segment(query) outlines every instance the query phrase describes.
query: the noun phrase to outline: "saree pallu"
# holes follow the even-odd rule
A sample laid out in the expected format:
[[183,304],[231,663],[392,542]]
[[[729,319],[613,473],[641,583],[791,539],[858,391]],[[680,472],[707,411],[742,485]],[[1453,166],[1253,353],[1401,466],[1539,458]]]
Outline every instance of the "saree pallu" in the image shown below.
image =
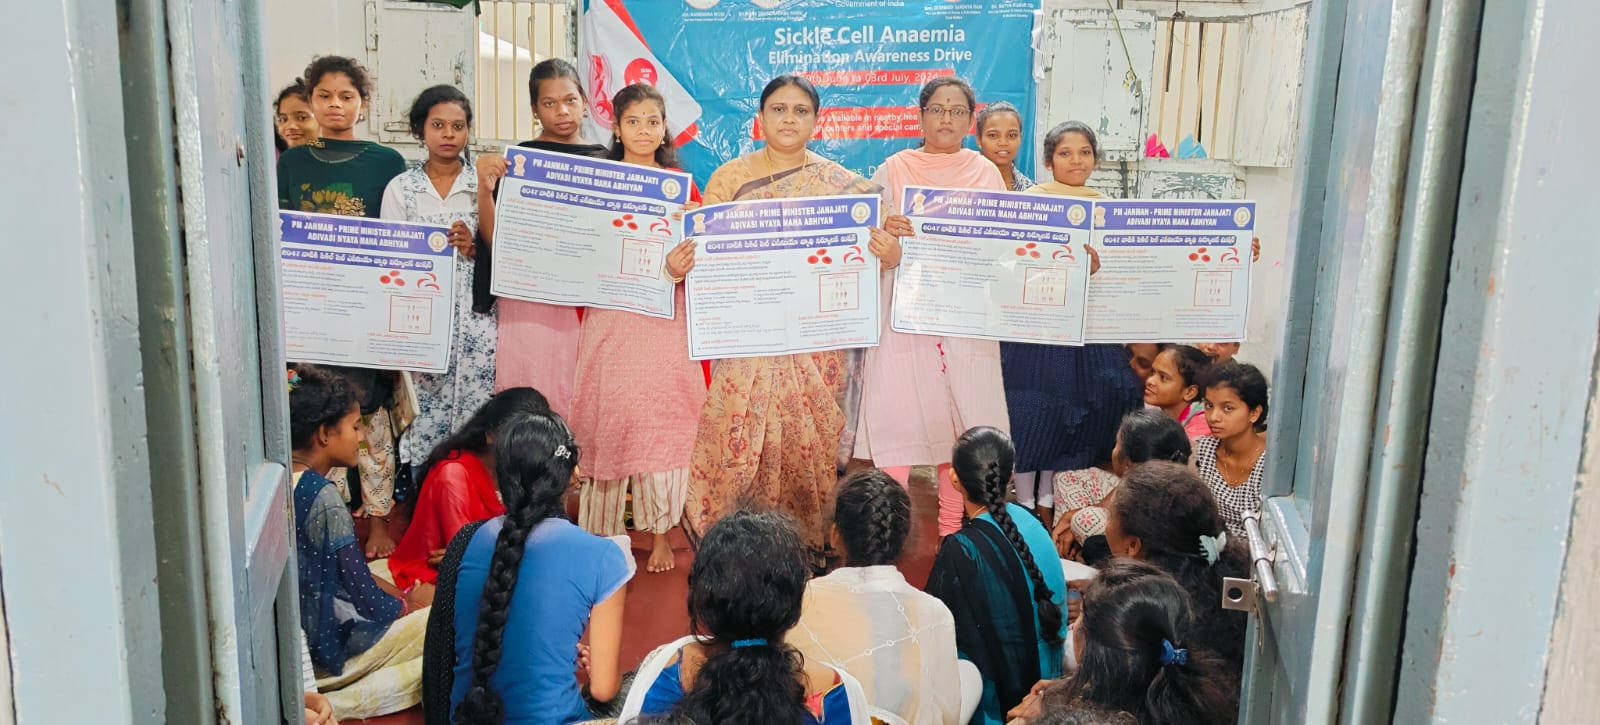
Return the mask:
[[[744,505],[782,510],[796,519],[808,548],[820,553],[825,543],[827,501],[854,443],[855,418],[860,396],[860,350],[841,350],[778,356],[716,360],[707,399],[701,411],[690,467],[690,489],[686,519],[691,538],[697,538],[722,516]],[[805,165],[773,174],[758,173],[757,153],[725,163],[709,180],[704,196],[706,205],[741,200],[877,193],[876,184],[810,152]]]

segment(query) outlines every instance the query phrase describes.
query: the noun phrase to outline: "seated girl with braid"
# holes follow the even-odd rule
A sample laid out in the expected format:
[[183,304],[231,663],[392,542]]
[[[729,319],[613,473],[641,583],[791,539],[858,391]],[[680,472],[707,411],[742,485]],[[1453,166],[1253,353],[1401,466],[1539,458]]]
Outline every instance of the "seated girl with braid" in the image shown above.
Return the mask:
[[955,443],[952,455],[952,477],[963,496],[967,524],[943,540],[930,573],[927,591],[949,606],[955,621],[957,647],[961,658],[973,662],[983,677],[982,699],[971,722],[984,725],[1004,723],[1006,712],[1020,703],[1038,681],[1061,676],[1065,627],[1066,585],[1062,567],[1049,532],[1026,509],[1005,500],[1013,475],[1015,448],[1006,433],[988,426],[967,430]]
[[800,622],[786,637],[808,660],[822,661],[847,671],[861,682],[869,704],[914,725],[957,722],[962,702],[954,622],[949,609],[939,600],[911,586],[896,567],[911,527],[911,501],[905,489],[884,471],[874,468],[856,472],[836,488],[831,547],[845,554],[844,566],[807,584]]

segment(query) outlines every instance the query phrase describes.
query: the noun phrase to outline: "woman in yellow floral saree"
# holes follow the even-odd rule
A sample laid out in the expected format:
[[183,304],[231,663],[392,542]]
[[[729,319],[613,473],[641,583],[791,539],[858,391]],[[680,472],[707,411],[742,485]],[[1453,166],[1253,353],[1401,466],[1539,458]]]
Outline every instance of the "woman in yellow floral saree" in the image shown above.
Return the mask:
[[[691,465],[686,529],[692,537],[705,532],[716,520],[744,504],[781,510],[794,517],[813,556],[821,554],[825,540],[824,514],[840,468],[853,447],[854,411],[858,396],[858,349],[764,357],[723,359],[715,362],[708,397],[702,409]],[[781,76],[768,83],[761,95],[760,123],[767,142],[765,148],[725,163],[710,178],[703,197],[706,206],[730,201],[849,194],[878,194],[877,185],[805,148],[814,132],[820,103],[814,86],[797,76]],[[898,263],[900,251],[897,239],[875,229],[871,249],[888,268]]]

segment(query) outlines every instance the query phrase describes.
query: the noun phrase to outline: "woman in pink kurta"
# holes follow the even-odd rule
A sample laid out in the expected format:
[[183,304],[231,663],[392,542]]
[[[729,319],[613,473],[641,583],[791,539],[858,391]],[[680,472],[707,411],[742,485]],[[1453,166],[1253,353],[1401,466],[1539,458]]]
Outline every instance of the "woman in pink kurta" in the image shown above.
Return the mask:
[[[889,325],[892,294],[881,295],[884,325],[879,347],[868,349],[864,361],[862,397],[855,452],[857,458],[870,460],[905,484],[913,465],[937,465],[940,493],[939,534],[950,534],[961,527],[962,497],[948,479],[952,446],[961,432],[980,425],[1009,429],[998,342],[964,338],[908,334],[894,331]],[[901,209],[902,190],[909,185],[1007,191],[998,169],[978,152],[963,148],[976,100],[970,85],[958,78],[944,77],[926,83],[919,97],[924,146],[895,153],[879,169],[873,180],[885,187],[889,209]],[[885,230],[900,237],[913,234],[909,218],[896,214],[886,219]],[[893,289],[895,271],[884,273],[884,290]]]
[[[624,515],[631,487],[635,528],[653,534],[653,548],[646,567],[651,573],[673,569],[676,561],[667,534],[683,519],[688,488],[688,468],[707,387],[703,367],[689,358],[685,300],[682,285],[675,286],[675,319],[663,319],[625,311],[594,308],[586,312],[579,342],[571,427],[582,449],[584,482],[580,492],[578,525],[603,537],[625,534]],[[615,117],[610,158],[642,166],[672,169],[676,164],[676,154],[668,141],[664,98],[649,84],[633,84],[619,91],[612,101]],[[663,275],[679,283],[692,258],[692,243],[684,242],[666,256]],[[691,185],[690,208],[697,207],[701,196]]]
[[[571,412],[580,328],[580,312],[574,308],[502,298],[497,301],[498,335],[495,363],[496,367],[495,392],[515,387],[532,387],[546,396],[553,411],[566,418]],[[563,59],[550,59],[537,64],[530,74],[533,110],[539,120],[541,132],[535,139],[518,144],[522,147],[583,156],[604,157],[606,146],[584,143],[580,132],[585,99],[575,67]],[[505,156],[490,154],[479,160],[479,231],[482,238],[492,244],[495,221],[495,193],[499,181],[506,174]]]

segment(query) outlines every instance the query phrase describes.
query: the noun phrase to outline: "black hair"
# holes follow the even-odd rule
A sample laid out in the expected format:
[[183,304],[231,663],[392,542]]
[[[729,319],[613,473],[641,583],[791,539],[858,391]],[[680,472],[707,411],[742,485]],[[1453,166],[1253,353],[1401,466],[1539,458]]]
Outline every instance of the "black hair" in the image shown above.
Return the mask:
[[1078,121],[1067,121],[1055,126],[1046,134],[1043,145],[1043,158],[1048,165],[1060,144],[1067,134],[1076,133],[1085,136],[1097,163],[1100,159],[1097,135],[1088,125]]
[[1260,408],[1260,416],[1254,424],[1256,431],[1266,431],[1269,408],[1269,386],[1267,380],[1258,368],[1252,364],[1231,361],[1210,365],[1200,376],[1199,384],[1203,399],[1206,391],[1215,388],[1231,388],[1250,410]]
[[785,74],[773,78],[764,86],[760,94],[758,109],[764,108],[767,101],[774,93],[786,87],[797,87],[809,97],[814,107],[814,111],[821,112],[820,96],[814,85],[807,79],[801,76],[792,74]]
[[993,427],[981,426],[967,430],[959,437],[952,451],[952,470],[969,500],[983,504],[994,521],[1017,552],[1033,585],[1032,589],[1041,628],[1040,637],[1053,644],[1062,642],[1063,613],[1060,606],[1053,601],[1052,594],[1032,553],[1006,508],[1007,490],[1014,474],[1015,448],[1008,434]]
[[[1213,652],[1190,642],[1191,616],[1187,594],[1170,576],[1145,562],[1114,558],[1083,591],[1083,613],[1078,626],[1085,642],[1077,671],[1066,682],[1045,692],[1045,706],[1081,701],[1133,714],[1143,725],[1218,725],[1234,723],[1238,707],[1238,681]],[[1166,646],[1186,650],[1186,661],[1172,661],[1163,654]]]
[[[681,165],[670,135],[666,129],[667,105],[663,95],[654,86],[647,83],[635,83],[624,88],[617,92],[612,100],[613,116],[613,124],[620,124],[624,111],[629,107],[640,102],[653,101],[659,105],[661,111],[664,136],[663,141],[655,150],[654,159],[657,165],[663,168],[677,168]],[[606,158],[619,161],[625,157],[625,149],[618,132],[614,129],[612,142]]]
[[1176,368],[1182,380],[1184,386],[1199,385],[1199,377],[1211,364],[1210,358],[1196,347],[1184,344],[1169,345],[1157,353],[1158,357],[1163,354],[1171,354]]
[[334,372],[310,365],[299,365],[288,369],[291,389],[289,393],[291,445],[294,450],[307,450],[315,436],[322,428],[334,426],[358,404],[361,393],[348,379]]
[[516,387],[506,389],[494,395],[474,412],[470,419],[448,437],[435,446],[416,471],[415,480],[421,485],[435,466],[453,457],[458,453],[489,453],[489,437],[513,416],[520,414],[541,414],[550,412],[549,403],[544,395],[531,387]]
[[1140,464],[1152,461],[1164,461],[1187,465],[1192,454],[1191,442],[1182,424],[1158,410],[1138,409],[1126,414],[1120,424],[1117,434],[1123,453],[1131,464]]
[[925,108],[935,93],[942,88],[952,86],[958,88],[966,98],[969,110],[975,109],[977,104],[975,92],[971,85],[962,78],[955,76],[941,76],[928,81],[923,85],[918,98],[918,108]]
[[314,90],[326,74],[343,73],[350,79],[364,102],[370,102],[373,91],[373,83],[365,67],[358,61],[350,57],[329,55],[317,57],[307,66],[304,72],[305,85],[308,90]]
[[472,126],[474,117],[471,102],[461,90],[452,85],[442,84],[429,87],[421,92],[414,101],[408,113],[409,130],[413,136],[419,140],[423,139],[427,119],[434,106],[444,103],[455,103],[461,106],[465,114],[468,127]]
[[1047,707],[1043,707],[1039,716],[1028,720],[1028,725],[1139,725],[1138,720],[1130,713],[1089,702],[1080,699],[1069,703],[1053,703]]
[[844,544],[847,566],[874,566],[895,564],[902,552],[910,527],[911,503],[907,490],[885,472],[875,467],[854,473],[838,486],[835,496],[834,523]]
[[291,97],[296,97],[309,105],[309,98],[310,88],[302,78],[295,78],[293,82],[281,90],[277,95],[273,105],[275,112],[284,100]]
[[1196,615],[1194,639],[1234,664],[1242,663],[1246,622],[1245,613],[1220,609],[1224,577],[1247,578],[1250,563],[1245,542],[1236,537],[1227,539],[1212,564],[1200,542],[1202,536],[1219,537],[1226,531],[1214,497],[1208,486],[1188,467],[1179,463],[1155,461],[1132,467],[1118,486],[1110,504],[1123,535],[1140,538],[1142,558],[1171,575],[1188,594]]
[[731,513],[712,526],[701,541],[688,575],[689,592],[688,609],[692,631],[704,639],[706,656],[690,688],[677,703],[670,716],[703,725],[793,723],[802,721],[806,714],[802,655],[783,638],[799,622],[804,592],[810,572],[801,538],[789,519],[780,513],[741,510]]
[[574,437],[563,420],[553,413],[523,413],[515,414],[496,431],[494,450],[496,477],[507,511],[495,544],[480,603],[471,654],[471,681],[464,698],[454,713],[454,721],[462,725],[501,723],[504,717],[502,698],[488,684],[501,660],[505,629],[528,535],[543,520],[564,516],[564,499],[580,457]]
[[581,78],[577,70],[569,61],[559,58],[549,58],[535,65],[530,72],[528,83],[530,105],[537,106],[542,81],[566,78],[572,81],[578,89],[580,97],[587,103],[587,96],[582,84]]
[[[274,113],[279,113],[279,108],[284,100],[291,97],[298,98],[309,106],[310,102],[309,89],[302,78],[296,78],[292,83],[281,90],[277,95],[273,105]],[[276,119],[274,119],[274,146],[280,153],[288,148],[288,142],[278,133]]]
[[988,120],[996,115],[1006,113],[1012,114],[1018,118],[1019,127],[1023,118],[1017,108],[1011,103],[1004,101],[999,101],[987,105],[984,109],[977,114],[975,120],[977,133],[981,135]]

